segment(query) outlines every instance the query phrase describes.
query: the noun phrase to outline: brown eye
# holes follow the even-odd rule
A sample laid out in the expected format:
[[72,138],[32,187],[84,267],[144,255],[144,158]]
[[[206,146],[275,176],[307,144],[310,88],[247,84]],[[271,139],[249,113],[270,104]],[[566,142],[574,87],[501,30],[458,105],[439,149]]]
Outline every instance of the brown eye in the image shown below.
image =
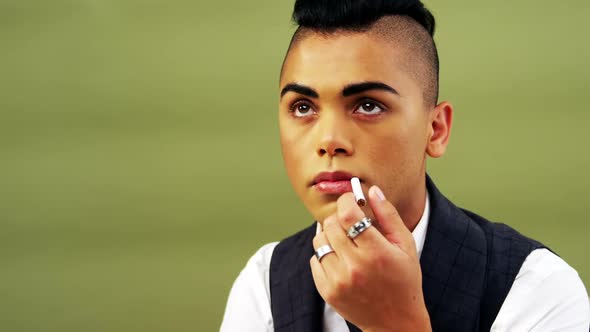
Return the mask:
[[310,107],[307,105],[300,105],[297,107],[297,111],[301,114],[306,114],[308,111],[309,113]]
[[370,112],[374,110],[376,106],[377,105],[370,103],[364,103],[362,106],[363,110],[367,112]]
[[369,101],[361,103],[355,111],[355,112],[363,114],[371,115],[375,114],[375,115],[380,113],[384,111],[380,106],[373,102],[367,102]]
[[312,108],[309,104],[305,103],[296,103],[292,108],[293,115],[296,117],[305,117],[314,114],[314,112]]

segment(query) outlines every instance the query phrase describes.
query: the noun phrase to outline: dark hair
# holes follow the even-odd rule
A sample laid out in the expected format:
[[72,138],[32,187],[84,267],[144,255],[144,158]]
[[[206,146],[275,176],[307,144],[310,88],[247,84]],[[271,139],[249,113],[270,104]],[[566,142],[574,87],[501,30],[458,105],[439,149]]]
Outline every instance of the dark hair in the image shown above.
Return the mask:
[[379,19],[384,16],[394,15],[407,16],[413,19],[426,29],[431,36],[434,36],[435,26],[435,20],[432,14],[423,4],[420,0],[296,0],[294,7],[293,20],[301,27],[309,28],[315,30],[326,31],[338,29],[353,30],[362,29],[366,28]]
[[437,50],[433,38],[435,30],[435,19],[431,13],[420,0],[296,0],[292,17],[299,26],[293,37],[291,44],[298,39],[300,32],[304,30],[308,31],[332,33],[338,30],[351,31],[365,31],[369,29],[380,19],[387,16],[396,16],[405,17],[418,23],[428,34],[414,33],[405,37],[418,44],[417,50],[427,62],[429,67],[426,79],[423,80],[425,101],[438,103],[439,60]]

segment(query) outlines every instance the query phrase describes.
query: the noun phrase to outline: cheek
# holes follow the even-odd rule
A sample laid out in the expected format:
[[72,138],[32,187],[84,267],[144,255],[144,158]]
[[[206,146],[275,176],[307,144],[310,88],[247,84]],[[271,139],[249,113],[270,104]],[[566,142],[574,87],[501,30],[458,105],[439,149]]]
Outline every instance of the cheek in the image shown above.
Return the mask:
[[403,157],[406,153],[407,146],[406,145],[402,138],[395,135],[381,135],[377,137],[373,137],[371,141],[365,144],[365,148],[367,161],[375,171],[381,173],[395,171],[400,167],[400,162],[402,162]]
[[371,164],[376,172],[383,174],[404,174],[419,167],[425,152],[425,148],[421,133],[418,128],[411,127],[407,125],[401,126],[390,126],[379,128],[373,131],[372,135],[368,136],[364,144],[365,156]]
[[286,169],[289,177],[292,179],[297,176],[298,171],[301,169],[301,165],[299,165],[302,161],[302,153],[303,145],[297,135],[294,129],[282,123],[280,125],[280,139],[282,154]]

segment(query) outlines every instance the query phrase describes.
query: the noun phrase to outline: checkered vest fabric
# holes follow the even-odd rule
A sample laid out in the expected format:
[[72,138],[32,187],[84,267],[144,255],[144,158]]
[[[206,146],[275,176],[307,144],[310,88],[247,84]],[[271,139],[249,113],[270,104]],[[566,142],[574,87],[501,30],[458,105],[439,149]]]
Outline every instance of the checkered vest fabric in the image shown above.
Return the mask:
[[[458,332],[489,331],[524,261],[531,251],[545,246],[522,235],[504,224],[492,223],[473,213],[456,207],[438,191],[431,179],[426,177],[431,209],[428,229],[420,261],[423,277],[423,291],[433,330]],[[308,261],[314,253],[312,240],[316,232],[316,223],[281,242],[274,249],[270,266],[270,283],[271,307],[275,332],[321,332],[325,304],[315,287]],[[347,322],[351,332],[360,331],[355,326]]]

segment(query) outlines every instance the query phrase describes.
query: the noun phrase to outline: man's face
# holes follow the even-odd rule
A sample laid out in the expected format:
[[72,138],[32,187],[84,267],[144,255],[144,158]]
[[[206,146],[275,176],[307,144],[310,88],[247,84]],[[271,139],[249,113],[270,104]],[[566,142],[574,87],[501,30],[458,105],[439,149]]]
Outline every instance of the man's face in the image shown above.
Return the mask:
[[[336,200],[343,192],[350,191],[347,179],[352,175],[360,178],[365,194],[371,185],[378,185],[384,192],[386,196],[400,211],[413,204],[410,200],[415,200],[417,188],[424,187],[425,157],[429,138],[430,112],[425,108],[422,86],[408,73],[411,54],[404,54],[403,48],[369,33],[343,33],[326,36],[311,34],[296,42],[286,57],[280,82],[279,122],[282,151],[288,175],[296,192],[315,219],[321,222],[328,216],[336,211]],[[367,216],[373,217],[369,209],[365,208]],[[321,177],[317,177],[323,172],[331,172]]]

